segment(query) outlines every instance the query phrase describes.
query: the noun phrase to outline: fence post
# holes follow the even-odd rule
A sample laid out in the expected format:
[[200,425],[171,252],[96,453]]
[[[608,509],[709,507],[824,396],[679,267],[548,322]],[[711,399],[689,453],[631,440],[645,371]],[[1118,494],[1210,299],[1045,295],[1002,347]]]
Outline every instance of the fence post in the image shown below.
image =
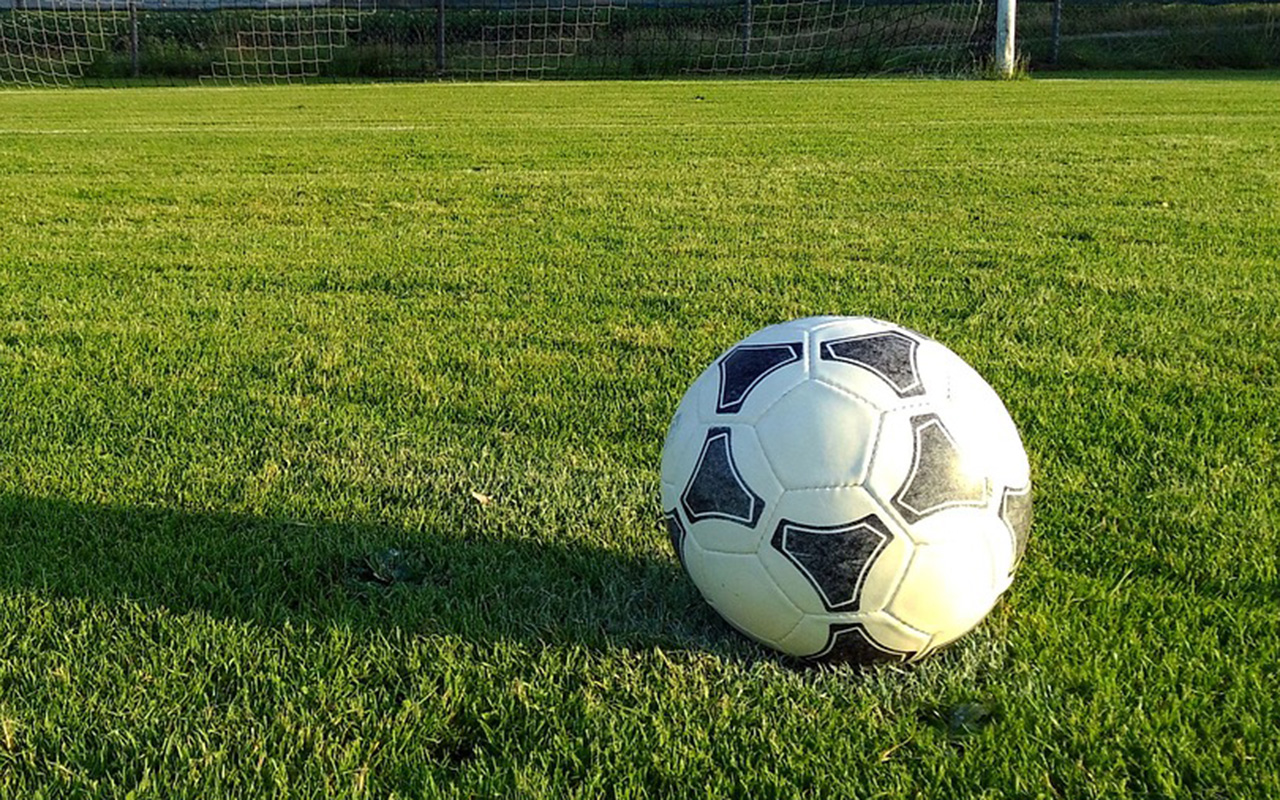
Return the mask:
[[744,65],[745,69],[747,66],[746,61],[750,54],[750,43],[752,35],[753,21],[753,0],[744,0],[744,7],[742,27],[742,50]]
[[131,71],[132,77],[136,78],[140,77],[139,36],[139,25],[138,4],[140,0],[130,0],[129,5],[130,31],[130,45]]
[[446,37],[445,24],[445,0],[437,0],[436,39],[436,68],[438,77],[443,77],[446,71],[445,48]]
[[1050,63],[1056,66],[1059,62],[1061,33],[1061,23],[1063,0],[1054,0],[1052,7],[1051,30],[1051,48]]

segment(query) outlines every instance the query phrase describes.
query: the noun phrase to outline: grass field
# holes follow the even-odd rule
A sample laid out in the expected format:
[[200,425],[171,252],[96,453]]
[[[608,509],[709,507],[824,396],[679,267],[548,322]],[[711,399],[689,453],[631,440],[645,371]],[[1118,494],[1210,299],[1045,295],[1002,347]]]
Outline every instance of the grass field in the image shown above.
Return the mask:
[[[1274,81],[1192,80],[1130,81],[697,83],[392,86],[0,93],[0,795],[10,798],[215,797],[1280,798],[1280,434],[1280,94]],[[970,638],[916,668],[810,669],[769,655],[720,624],[679,570],[659,521],[657,464],[665,425],[687,383],[724,347],[763,324],[814,313],[876,314],[937,337],[978,367],[1007,402],[1032,457],[1038,500],[1029,555],[1007,598]]]

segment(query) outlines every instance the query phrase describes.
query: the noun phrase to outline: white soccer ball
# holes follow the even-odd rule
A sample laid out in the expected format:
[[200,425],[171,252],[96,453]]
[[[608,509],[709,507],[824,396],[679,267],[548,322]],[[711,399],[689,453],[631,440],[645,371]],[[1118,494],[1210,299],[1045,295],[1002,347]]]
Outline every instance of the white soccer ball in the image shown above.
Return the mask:
[[661,467],[663,509],[670,537],[683,566],[703,597],[733,626],[760,642],[794,656],[825,661],[915,661],[960,637],[979,623],[1009,585],[1026,543],[1031,517],[1030,467],[1017,430],[999,397],[976,371],[946,347],[914,331],[866,317],[813,317],[768,327],[735,344],[695,380],[681,401],[666,436]]

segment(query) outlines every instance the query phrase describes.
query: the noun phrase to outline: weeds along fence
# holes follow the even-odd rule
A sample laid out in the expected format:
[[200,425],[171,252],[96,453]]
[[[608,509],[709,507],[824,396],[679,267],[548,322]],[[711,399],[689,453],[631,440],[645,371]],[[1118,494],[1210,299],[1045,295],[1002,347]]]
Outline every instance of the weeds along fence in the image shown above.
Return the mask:
[[[0,0],[0,84],[36,86],[386,80],[678,77],[698,75],[835,76],[890,73],[971,74],[984,70],[993,48],[996,0]],[[1259,67],[1280,65],[1280,0],[1256,3],[1121,3],[1099,0],[1022,0],[1019,22],[1021,51],[1031,67]]]

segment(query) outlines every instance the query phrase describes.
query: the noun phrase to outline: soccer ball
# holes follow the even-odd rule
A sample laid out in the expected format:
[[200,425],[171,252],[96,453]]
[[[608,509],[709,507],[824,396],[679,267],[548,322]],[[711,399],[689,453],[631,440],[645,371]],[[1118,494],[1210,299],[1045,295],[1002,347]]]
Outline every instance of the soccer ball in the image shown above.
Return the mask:
[[1031,519],[1030,467],[1017,430],[999,397],[974,369],[943,345],[904,327],[865,317],[811,317],[768,327],[735,344],[695,380],[680,402],[665,439],[661,471],[664,517],[676,554],[701,594],[730,624],[760,642],[794,656],[823,661],[915,661],[962,636],[981,621],[1008,586],[1025,547]]

